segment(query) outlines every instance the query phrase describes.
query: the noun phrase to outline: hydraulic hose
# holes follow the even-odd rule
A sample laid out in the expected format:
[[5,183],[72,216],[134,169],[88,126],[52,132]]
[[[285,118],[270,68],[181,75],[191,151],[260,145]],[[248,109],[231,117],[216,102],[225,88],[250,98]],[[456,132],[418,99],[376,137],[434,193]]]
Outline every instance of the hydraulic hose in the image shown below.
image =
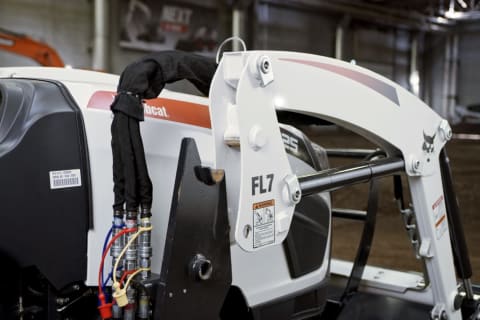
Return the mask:
[[127,66],[121,75],[117,90],[117,94],[111,106],[114,117],[111,127],[112,141],[114,191],[115,197],[113,206],[114,210],[122,210],[125,204],[127,211],[138,211],[139,207],[146,210],[144,216],[149,216],[152,202],[152,184],[148,173],[143,144],[140,131],[139,122],[144,120],[143,105],[143,99],[156,98],[166,84],[180,80],[187,79],[199,89],[204,95],[208,95],[211,82],[217,66],[213,60],[199,55],[177,51],[166,51],[149,55]]

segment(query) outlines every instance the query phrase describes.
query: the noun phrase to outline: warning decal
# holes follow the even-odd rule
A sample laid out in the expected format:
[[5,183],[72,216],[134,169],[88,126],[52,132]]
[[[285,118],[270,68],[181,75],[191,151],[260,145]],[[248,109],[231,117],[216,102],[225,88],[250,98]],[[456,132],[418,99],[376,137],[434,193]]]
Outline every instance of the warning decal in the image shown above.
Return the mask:
[[434,217],[436,233],[436,236],[437,240],[441,238],[447,229],[447,222],[446,215],[445,206],[443,205],[444,199],[443,195],[439,197],[439,198],[432,206],[433,213]]
[[257,248],[274,243],[275,241],[275,199],[265,201],[256,203],[253,204],[253,247]]

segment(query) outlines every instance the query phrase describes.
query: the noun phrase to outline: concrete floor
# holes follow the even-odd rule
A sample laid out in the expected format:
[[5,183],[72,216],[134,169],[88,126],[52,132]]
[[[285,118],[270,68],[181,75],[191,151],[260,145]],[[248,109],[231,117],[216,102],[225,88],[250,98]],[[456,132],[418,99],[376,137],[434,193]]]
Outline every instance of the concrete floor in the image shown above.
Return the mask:
[[[480,214],[478,208],[480,204],[480,141],[459,139],[453,139],[447,145],[447,150],[450,157],[455,184],[473,269],[473,282],[480,285]],[[403,270],[409,270],[422,271],[422,264],[416,259],[404,228],[402,219],[393,197],[393,187],[392,178],[382,178],[376,229],[370,257],[368,263],[372,265]],[[333,228],[333,257],[344,259],[353,260],[363,227],[361,222],[338,219],[334,219]],[[341,129],[314,127],[307,127],[304,131],[312,140],[327,148],[342,147],[365,148],[374,148],[375,146],[361,137]],[[332,198],[334,207],[345,208],[352,208],[365,210],[367,205],[368,185],[362,184],[335,191]],[[338,166],[350,162],[343,159],[331,159],[331,166]],[[405,193],[408,198],[409,194],[405,177],[403,178]],[[466,130],[454,128],[454,133],[459,131],[472,133],[472,129]]]

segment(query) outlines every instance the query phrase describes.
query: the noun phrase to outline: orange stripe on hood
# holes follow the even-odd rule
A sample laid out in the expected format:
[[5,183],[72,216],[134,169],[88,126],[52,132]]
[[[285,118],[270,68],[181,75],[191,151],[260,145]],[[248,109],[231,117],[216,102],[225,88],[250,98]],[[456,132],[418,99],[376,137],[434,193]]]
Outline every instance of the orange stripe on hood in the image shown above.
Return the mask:
[[[170,121],[187,124],[210,129],[211,125],[208,105],[200,104],[178,100],[164,98],[144,99],[144,111],[145,117]],[[110,110],[110,106],[115,98],[116,93],[109,91],[96,91],[90,98],[86,108],[106,110]]]

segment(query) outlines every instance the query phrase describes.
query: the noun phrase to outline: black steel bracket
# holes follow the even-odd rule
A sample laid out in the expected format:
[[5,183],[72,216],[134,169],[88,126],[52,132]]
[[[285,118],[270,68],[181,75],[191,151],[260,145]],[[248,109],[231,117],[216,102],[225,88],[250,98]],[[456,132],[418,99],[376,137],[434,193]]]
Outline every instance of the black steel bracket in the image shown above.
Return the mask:
[[159,285],[153,307],[153,319],[157,320],[218,319],[224,301],[231,284],[232,278],[225,180],[224,172],[220,170],[214,170],[201,166],[201,162],[194,139],[184,137],[182,141],[177,171],[166,239]]

